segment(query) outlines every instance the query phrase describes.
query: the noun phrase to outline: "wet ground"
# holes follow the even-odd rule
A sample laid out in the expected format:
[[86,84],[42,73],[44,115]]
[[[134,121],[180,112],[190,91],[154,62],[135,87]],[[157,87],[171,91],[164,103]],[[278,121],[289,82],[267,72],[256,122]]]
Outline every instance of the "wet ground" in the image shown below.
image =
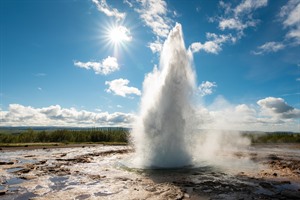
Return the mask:
[[213,199],[300,199],[300,145],[255,145],[244,151],[233,152],[236,161],[248,159],[252,164],[250,169],[242,166],[230,168],[230,162],[226,167],[210,164],[195,168],[155,170],[145,170],[128,168],[122,164],[124,160],[132,155],[132,148],[125,146],[106,146],[99,145],[85,147],[38,149],[10,149],[0,150],[0,199],[73,199],[77,200],[90,199]]

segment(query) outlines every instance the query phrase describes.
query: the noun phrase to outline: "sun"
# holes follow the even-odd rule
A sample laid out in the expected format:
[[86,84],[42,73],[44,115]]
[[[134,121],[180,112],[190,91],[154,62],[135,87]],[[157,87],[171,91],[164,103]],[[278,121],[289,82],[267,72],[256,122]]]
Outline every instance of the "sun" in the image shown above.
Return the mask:
[[109,31],[108,36],[110,41],[114,44],[120,44],[122,43],[131,41],[132,37],[131,38],[130,32],[126,27],[122,26],[115,26],[117,27],[112,27]]

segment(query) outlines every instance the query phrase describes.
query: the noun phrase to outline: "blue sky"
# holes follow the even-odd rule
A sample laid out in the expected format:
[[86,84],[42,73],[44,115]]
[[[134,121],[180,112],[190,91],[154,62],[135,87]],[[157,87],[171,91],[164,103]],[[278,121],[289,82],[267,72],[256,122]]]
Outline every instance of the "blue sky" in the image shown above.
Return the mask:
[[134,118],[138,114],[140,98],[143,92],[142,86],[145,75],[153,70],[154,66],[159,64],[159,51],[170,30],[177,22],[182,25],[186,47],[193,51],[198,88],[197,95],[199,106],[211,115],[230,116],[227,120],[232,124],[244,124],[236,129],[257,130],[283,130],[300,131],[299,121],[300,111],[300,0],[274,1],[262,0],[224,1],[191,0],[187,1],[120,0],[32,0],[28,1],[18,0],[5,0],[0,2],[1,12],[1,52],[0,125],[21,126],[59,125],[72,126],[130,126]]

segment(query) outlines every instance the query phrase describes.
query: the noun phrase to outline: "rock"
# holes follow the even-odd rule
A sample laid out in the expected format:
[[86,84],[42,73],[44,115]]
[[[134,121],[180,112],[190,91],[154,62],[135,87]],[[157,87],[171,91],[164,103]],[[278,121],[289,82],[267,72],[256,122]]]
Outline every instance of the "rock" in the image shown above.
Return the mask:
[[15,163],[11,161],[6,162],[4,161],[0,161],[0,165],[13,165]]
[[291,184],[291,182],[289,181],[281,181],[280,184]]
[[277,173],[273,173],[273,176],[277,177]]
[[203,192],[208,193],[212,192],[212,189],[205,189],[207,190],[203,190]]
[[178,194],[175,198],[177,200],[181,200],[185,197],[181,194]]
[[29,173],[30,171],[31,170],[27,168],[23,168],[25,169],[22,169],[16,172],[19,174],[24,173]]
[[119,177],[115,178],[121,181],[125,181],[124,182],[131,180],[129,178],[125,177]]
[[5,190],[0,190],[0,195],[5,195],[7,191]]
[[146,191],[151,192],[156,192],[157,191],[155,187],[149,186],[146,188],[145,189]]
[[32,175],[28,176],[29,175],[25,176],[21,176],[18,178],[25,180],[31,180],[36,178],[36,177]]
[[185,193],[184,196],[184,198],[189,198],[191,196],[189,194]]
[[282,160],[282,159],[278,157],[278,156],[274,154],[270,154],[268,157],[269,159],[274,160]]
[[48,160],[43,160],[38,163],[38,164],[42,164],[41,165],[46,163],[47,161]]
[[273,189],[274,188],[273,185],[267,182],[260,182],[259,185],[264,188],[267,189]]
[[300,199],[300,192],[289,190],[283,190],[281,193],[282,196],[284,196],[289,199]]

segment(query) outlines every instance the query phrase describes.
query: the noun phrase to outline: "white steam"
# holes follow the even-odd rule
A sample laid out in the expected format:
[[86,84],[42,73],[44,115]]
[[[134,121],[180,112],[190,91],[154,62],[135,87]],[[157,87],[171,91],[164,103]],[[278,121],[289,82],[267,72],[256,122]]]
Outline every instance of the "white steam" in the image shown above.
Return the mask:
[[192,102],[197,89],[196,84],[195,73],[192,66],[193,62],[192,51],[186,50],[183,38],[181,24],[177,24],[170,33],[163,46],[161,53],[159,68],[155,67],[145,78],[143,86],[143,94],[141,102],[140,114],[134,125],[132,132],[132,141],[136,150],[136,154],[133,160],[134,167],[147,168],[151,167],[168,168],[181,167],[193,165],[197,165],[204,160],[211,160],[225,149],[229,150],[247,145],[249,143],[244,140],[238,134],[234,135],[235,139],[230,138],[230,134],[225,134],[222,132],[201,131],[200,129],[204,127],[206,123],[214,123],[215,120],[205,113],[205,108],[195,110],[196,106]]

